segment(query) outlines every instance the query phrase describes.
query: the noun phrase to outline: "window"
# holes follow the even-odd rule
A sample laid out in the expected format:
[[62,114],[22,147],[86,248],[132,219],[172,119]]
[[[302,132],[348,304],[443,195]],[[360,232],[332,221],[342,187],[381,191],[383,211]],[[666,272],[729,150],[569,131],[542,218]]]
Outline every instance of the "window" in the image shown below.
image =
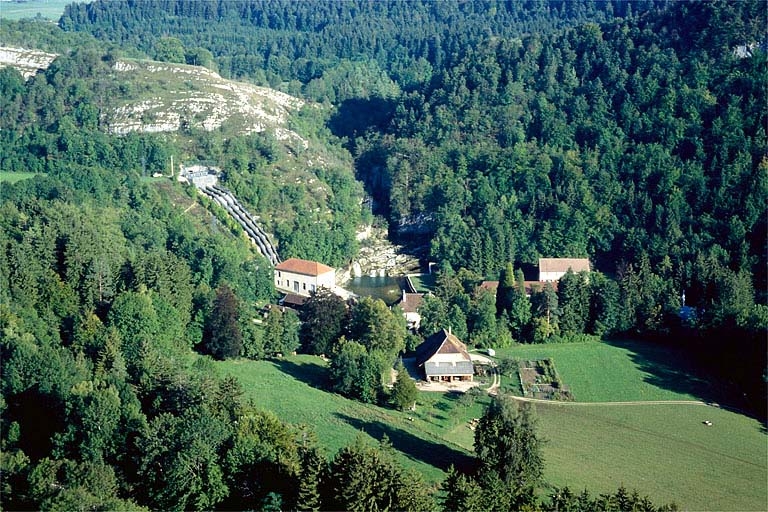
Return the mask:
[[303,290],[306,290],[307,286],[306,288],[306,283],[303,283],[302,286],[303,286]]
[[294,291],[298,293],[299,291],[299,283],[298,281],[294,281]]
[[312,284],[310,286],[310,291],[314,292],[315,290],[315,286],[316,285]]

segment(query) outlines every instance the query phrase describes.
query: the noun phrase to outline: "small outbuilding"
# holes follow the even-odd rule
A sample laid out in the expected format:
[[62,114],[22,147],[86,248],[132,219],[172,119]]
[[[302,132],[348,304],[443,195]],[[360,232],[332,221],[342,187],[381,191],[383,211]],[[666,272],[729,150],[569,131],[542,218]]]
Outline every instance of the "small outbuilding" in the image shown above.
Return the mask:
[[424,294],[418,293],[408,293],[403,289],[401,299],[398,304],[402,310],[404,316],[409,329],[419,330],[421,317],[419,309],[423,301]]
[[474,367],[466,347],[461,341],[448,330],[443,329],[425,340],[416,350],[416,365],[423,370],[427,381],[451,382],[456,381],[473,381]]

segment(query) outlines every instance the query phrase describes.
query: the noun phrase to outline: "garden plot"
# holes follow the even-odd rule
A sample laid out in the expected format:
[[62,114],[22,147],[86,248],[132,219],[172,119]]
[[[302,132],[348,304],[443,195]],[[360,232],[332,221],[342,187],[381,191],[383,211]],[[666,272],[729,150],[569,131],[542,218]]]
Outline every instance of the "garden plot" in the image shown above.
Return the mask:
[[551,359],[543,359],[539,360],[520,360],[518,372],[524,397],[549,400],[572,401],[573,396],[569,388],[563,384],[557,372]]

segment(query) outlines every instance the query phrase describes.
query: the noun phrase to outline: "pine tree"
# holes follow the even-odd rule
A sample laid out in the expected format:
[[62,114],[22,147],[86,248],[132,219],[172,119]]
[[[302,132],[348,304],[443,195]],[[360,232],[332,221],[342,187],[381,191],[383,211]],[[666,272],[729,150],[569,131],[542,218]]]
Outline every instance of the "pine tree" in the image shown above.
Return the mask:
[[443,510],[450,512],[457,511],[465,511],[469,512],[486,510],[483,505],[482,490],[475,480],[470,477],[460,473],[452,466],[448,470],[448,475],[441,485],[442,490],[446,493],[441,502]]
[[525,337],[531,318],[531,304],[526,294],[523,274],[521,270],[517,270],[516,279],[513,287],[507,292],[509,302],[507,310],[512,334],[516,341],[520,341]]
[[208,324],[208,339],[207,348],[209,353],[219,360],[238,356],[242,348],[242,336],[239,325],[238,299],[230,287],[223,283],[217,289],[212,312]]
[[326,461],[315,445],[310,447],[300,449],[301,464],[301,468],[299,476],[298,493],[296,507],[300,511],[318,511],[321,507],[320,483],[326,472]]
[[589,290],[585,275],[581,273],[577,274],[573,272],[570,269],[560,280],[558,284],[558,300],[561,311],[560,320],[560,326],[561,332],[565,335],[574,335],[583,334],[586,330],[587,324],[589,317]]
[[512,264],[510,261],[501,272],[500,277],[499,284],[497,289],[496,300],[497,315],[500,315],[504,312],[509,310],[512,304],[512,298],[516,284],[515,281],[514,269]]
[[536,343],[544,343],[559,332],[558,323],[560,312],[557,294],[551,284],[547,283],[541,291],[533,294],[531,298],[533,313],[534,311],[533,328],[533,341]]
[[390,400],[393,405],[400,410],[404,410],[414,406],[418,393],[416,386],[400,360],[395,368],[397,372],[397,377],[393,387]]

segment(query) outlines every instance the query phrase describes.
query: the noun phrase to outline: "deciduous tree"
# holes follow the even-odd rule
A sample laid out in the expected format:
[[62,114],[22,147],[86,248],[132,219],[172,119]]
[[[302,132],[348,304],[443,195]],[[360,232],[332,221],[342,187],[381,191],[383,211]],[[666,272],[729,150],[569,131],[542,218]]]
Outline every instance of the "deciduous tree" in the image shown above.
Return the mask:
[[341,336],[345,329],[348,316],[347,306],[341,298],[325,288],[320,288],[310,296],[303,306],[300,317],[303,323],[300,336],[302,345],[302,351],[311,354],[329,354],[337,339]]
[[404,349],[405,343],[406,326],[401,317],[397,318],[382,300],[369,297],[364,297],[352,308],[349,329],[349,336],[364,345],[370,352],[379,351],[394,357]]
[[536,431],[536,422],[532,406],[528,403],[521,404],[502,394],[494,398],[483,415],[475,431],[474,445],[479,464],[478,478],[482,485],[497,479],[513,493],[512,504],[518,507],[532,499],[536,488],[540,485],[543,469],[542,442]]

